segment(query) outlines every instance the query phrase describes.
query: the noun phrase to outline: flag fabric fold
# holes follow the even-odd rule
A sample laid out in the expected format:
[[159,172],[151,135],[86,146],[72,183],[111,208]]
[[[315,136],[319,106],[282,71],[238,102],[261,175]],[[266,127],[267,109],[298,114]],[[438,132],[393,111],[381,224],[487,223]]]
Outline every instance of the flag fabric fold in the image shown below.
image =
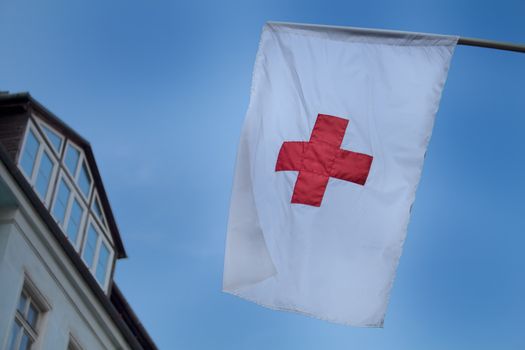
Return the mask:
[[250,101],[240,140],[230,207],[224,267],[223,286],[224,291],[270,308],[297,312],[333,322],[364,327],[382,327],[389,297],[406,234],[410,213],[449,66],[458,37],[350,28],[278,23],[266,23],[262,32],[254,69]]

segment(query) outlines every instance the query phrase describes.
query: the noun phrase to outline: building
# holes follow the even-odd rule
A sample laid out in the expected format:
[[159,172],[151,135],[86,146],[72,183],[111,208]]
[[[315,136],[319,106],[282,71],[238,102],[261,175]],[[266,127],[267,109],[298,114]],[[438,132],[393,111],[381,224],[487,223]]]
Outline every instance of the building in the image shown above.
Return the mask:
[[27,349],[59,350],[74,349],[94,350],[103,349],[156,349],[155,345],[114,282],[113,275],[117,260],[127,256],[89,143],[27,93],[14,94],[0,93],[0,350]]

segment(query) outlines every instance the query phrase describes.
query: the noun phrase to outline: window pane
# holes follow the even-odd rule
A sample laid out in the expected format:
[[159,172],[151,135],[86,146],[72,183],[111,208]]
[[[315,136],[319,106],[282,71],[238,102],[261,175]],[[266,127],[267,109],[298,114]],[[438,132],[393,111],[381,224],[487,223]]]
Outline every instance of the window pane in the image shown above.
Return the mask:
[[37,139],[32,130],[29,130],[23,152],[21,158],[20,163],[23,170],[28,177],[31,177],[33,170],[37,152],[40,144]]
[[31,346],[32,341],[30,339],[28,334],[24,332],[22,339],[20,343],[20,345],[19,349],[22,350],[29,350]]
[[98,238],[98,234],[94,228],[92,224],[90,224],[89,227],[83,254],[83,258],[86,263],[89,267],[93,267],[93,262],[95,251],[96,246]]
[[69,186],[65,183],[64,179],[61,179],[55,201],[53,209],[53,215],[58,222],[62,224],[65,218],[65,213],[69,197],[71,192]]
[[20,298],[18,307],[18,311],[23,315],[25,314],[25,309],[27,302],[27,297],[23,292]]
[[46,195],[48,191],[50,179],[53,168],[53,164],[48,154],[44,151],[41,158],[40,164],[36,181],[36,185],[35,185],[37,193],[39,194],[42,199],[45,199]]
[[16,348],[15,346],[17,342],[17,337],[21,328],[21,326],[17,323],[19,322],[15,322],[11,333],[8,348],[8,350],[16,350]]
[[71,174],[75,175],[76,170],[79,158],[79,151],[70,145],[68,145],[68,146],[65,157],[65,164],[71,173]]
[[93,210],[98,218],[102,220],[102,211],[99,203],[98,200],[94,200],[93,203]]
[[70,216],[67,228],[67,234],[70,240],[75,244],[78,234],[83,213],[83,209],[75,197],[72,206]]
[[43,125],[42,124],[42,128],[46,136],[54,148],[57,152],[60,152],[61,145],[62,143],[62,139],[53,131],[47,127]]
[[83,193],[86,197],[88,196],[91,185],[91,180],[88,173],[85,162],[83,162],[82,167],[80,171],[78,182],[79,186]]
[[38,312],[34,305],[31,303],[30,302],[28,313],[26,320],[30,326],[34,329],[36,328],[36,325],[38,317]]
[[97,265],[96,272],[96,277],[100,284],[104,285],[106,277],[107,270],[109,257],[109,250],[104,242],[101,246]]

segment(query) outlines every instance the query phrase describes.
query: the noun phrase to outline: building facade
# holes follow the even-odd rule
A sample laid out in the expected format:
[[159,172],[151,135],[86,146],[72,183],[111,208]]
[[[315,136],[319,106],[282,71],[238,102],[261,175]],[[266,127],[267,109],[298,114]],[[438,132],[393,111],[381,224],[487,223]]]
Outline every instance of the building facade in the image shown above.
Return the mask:
[[89,143],[27,93],[14,94],[0,93],[0,350],[37,349],[49,350],[72,349],[94,350],[103,349],[156,349],[155,345],[114,282],[113,275],[117,259],[126,258],[126,253]]

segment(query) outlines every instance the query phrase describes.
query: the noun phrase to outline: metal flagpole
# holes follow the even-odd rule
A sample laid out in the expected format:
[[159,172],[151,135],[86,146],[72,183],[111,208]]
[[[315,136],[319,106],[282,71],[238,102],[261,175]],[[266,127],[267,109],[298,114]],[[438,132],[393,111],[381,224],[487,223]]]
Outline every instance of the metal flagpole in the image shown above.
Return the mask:
[[481,39],[473,38],[468,38],[460,37],[458,41],[458,45],[475,46],[494,49],[518,52],[525,53],[525,45],[520,45],[511,43],[495,41]]

